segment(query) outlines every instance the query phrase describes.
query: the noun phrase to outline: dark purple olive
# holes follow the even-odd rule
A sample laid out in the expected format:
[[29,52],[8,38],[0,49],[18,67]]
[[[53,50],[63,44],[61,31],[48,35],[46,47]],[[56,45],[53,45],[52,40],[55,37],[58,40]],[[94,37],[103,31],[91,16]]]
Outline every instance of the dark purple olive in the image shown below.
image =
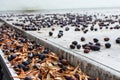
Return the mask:
[[113,28],[114,27],[110,27],[111,31]]
[[99,51],[100,50],[100,46],[95,45],[91,45],[90,48],[91,50],[95,51]]
[[73,45],[77,45],[79,43],[77,41],[73,41],[72,43]]
[[74,75],[77,79],[77,80],[81,79],[79,77],[79,74],[75,73]]
[[81,37],[81,41],[85,41],[85,38],[83,37]]
[[75,49],[75,45],[71,44],[70,47],[70,49]]
[[88,80],[96,80],[98,79],[92,78],[88,78]]
[[64,66],[61,62],[58,62],[58,66],[61,68]]
[[107,36],[106,38],[105,36],[104,41],[109,41],[110,40]]
[[120,44],[120,40],[119,36],[116,40],[116,43],[119,44]]
[[39,59],[44,60],[46,58],[46,54],[41,54],[43,53],[39,54]]
[[52,31],[56,30],[54,29],[56,28],[52,28]]
[[101,44],[99,43],[97,43],[94,45],[101,46]]
[[31,51],[35,48],[33,46],[29,46],[28,49],[30,51]]
[[75,31],[80,31],[80,29],[79,28],[75,28]]
[[39,69],[39,65],[37,64],[36,64],[32,67],[35,69]]
[[98,31],[97,27],[96,29],[95,27],[94,31]]
[[90,51],[90,49],[84,49],[84,53],[89,53]]
[[53,34],[53,32],[49,32],[49,36],[52,36]]
[[27,77],[26,76],[24,80],[32,80],[32,78],[28,76]]
[[94,27],[91,27],[90,30],[93,31],[94,29]]
[[26,66],[30,64],[32,62],[29,60],[27,60],[21,63]]
[[65,79],[68,80],[75,80],[73,77],[69,76],[65,76]]
[[110,48],[111,46],[111,44],[109,43],[105,43],[105,47],[107,48]]
[[58,38],[60,38],[64,35],[59,33],[58,36]]
[[81,47],[81,45],[79,43],[77,46],[77,49],[80,49]]
[[68,65],[68,61],[66,59],[63,59],[59,61],[64,65]]
[[99,40],[97,38],[94,38],[93,40],[96,44]]
[[16,46],[17,51],[18,50],[22,49],[22,46],[18,45],[19,46]]
[[67,27],[66,26],[65,31],[69,31],[69,27]]
[[5,50],[3,51],[5,55],[9,55],[10,53],[10,51],[9,50]]
[[32,59],[34,57],[33,54],[34,53],[28,53],[28,58]]

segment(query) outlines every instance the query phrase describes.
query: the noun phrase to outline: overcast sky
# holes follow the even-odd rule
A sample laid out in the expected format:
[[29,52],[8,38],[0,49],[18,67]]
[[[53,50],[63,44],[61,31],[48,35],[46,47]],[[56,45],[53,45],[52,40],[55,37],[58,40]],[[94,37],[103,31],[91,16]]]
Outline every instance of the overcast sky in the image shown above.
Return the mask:
[[72,8],[89,8],[104,7],[120,7],[120,0],[0,0],[0,10],[19,10],[23,9],[21,10],[26,9],[57,9]]

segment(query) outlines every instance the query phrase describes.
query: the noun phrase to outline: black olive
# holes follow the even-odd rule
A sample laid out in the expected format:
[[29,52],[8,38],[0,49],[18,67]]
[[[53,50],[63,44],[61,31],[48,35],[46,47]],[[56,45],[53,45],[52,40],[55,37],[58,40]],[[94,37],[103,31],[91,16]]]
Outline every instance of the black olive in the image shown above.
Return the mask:
[[96,45],[92,45],[91,44],[90,49],[94,51],[99,51],[100,50],[100,46]]
[[79,28],[75,28],[75,31],[80,31],[80,29]]
[[70,47],[70,49],[75,49],[75,45],[71,44]]
[[58,37],[59,38],[61,38],[63,34],[60,34],[59,32]]
[[97,31],[99,29],[95,28],[94,31]]
[[81,45],[79,43],[77,46],[77,49],[80,49],[81,47]]
[[79,43],[77,41],[73,41],[72,43],[73,45],[77,45]]
[[120,38],[117,38],[116,41],[117,44],[120,44]]
[[49,32],[49,36],[52,36],[53,34],[53,32]]
[[32,80],[32,78],[28,76],[27,77],[26,76],[24,80]]
[[22,46],[18,45],[19,46],[16,46],[17,51],[18,50],[22,49]]
[[66,59],[63,59],[59,61],[64,65],[68,65],[68,61]]
[[21,63],[26,66],[30,64],[32,62],[29,60],[27,60]]
[[89,53],[90,51],[90,49],[84,49],[84,53]]
[[69,27],[67,27],[66,26],[65,31],[69,31]]
[[90,30],[93,31],[94,29],[94,27],[91,27]]
[[85,41],[85,38],[83,37],[81,37],[81,41]]
[[105,43],[105,47],[107,48],[110,48],[111,46],[111,44],[109,43]]
[[46,54],[41,53],[40,55],[39,53],[39,59],[44,60],[46,58]]
[[58,66],[61,68],[64,66],[61,62],[58,62]]
[[97,80],[94,78],[88,78],[88,80]]
[[93,40],[96,44],[99,40],[97,38],[94,38]]
[[75,73],[74,76],[79,80],[79,74]]
[[65,79],[68,80],[75,80],[73,77],[69,76],[65,76]]
[[111,40],[107,37],[103,39],[105,40],[103,41],[107,41]]
[[33,67],[33,68],[38,69],[39,69],[39,65],[37,64],[36,63]]
[[33,54],[34,53],[28,53],[28,58],[32,59],[34,57]]
[[29,46],[28,49],[30,51],[31,51],[35,48],[33,46]]
[[10,53],[10,51],[9,50],[5,50],[3,51],[5,55],[9,55]]
[[97,46],[101,46],[101,44],[99,43],[94,44]]
[[54,29],[56,28],[52,28],[52,31],[56,30]]

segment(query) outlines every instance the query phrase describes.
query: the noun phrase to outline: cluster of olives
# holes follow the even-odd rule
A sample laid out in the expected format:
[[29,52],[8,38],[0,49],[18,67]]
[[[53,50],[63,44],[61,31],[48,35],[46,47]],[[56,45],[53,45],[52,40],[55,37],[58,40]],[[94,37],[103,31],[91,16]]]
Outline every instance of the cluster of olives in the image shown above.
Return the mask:
[[[82,47],[84,49],[84,53],[89,53],[91,51],[89,50],[94,51],[100,51],[101,47],[101,44],[100,44],[98,39],[97,38],[93,38],[93,42],[90,42],[86,44],[80,45],[80,43],[79,45],[77,41],[73,41],[71,45],[70,44],[70,49],[75,49],[76,46],[78,50],[79,49]],[[104,40],[106,42],[104,46],[106,47],[104,48],[110,48],[111,46],[111,44],[107,41],[111,40],[107,37],[105,37]],[[83,37],[81,37],[81,42],[84,42],[85,40],[85,38]]]

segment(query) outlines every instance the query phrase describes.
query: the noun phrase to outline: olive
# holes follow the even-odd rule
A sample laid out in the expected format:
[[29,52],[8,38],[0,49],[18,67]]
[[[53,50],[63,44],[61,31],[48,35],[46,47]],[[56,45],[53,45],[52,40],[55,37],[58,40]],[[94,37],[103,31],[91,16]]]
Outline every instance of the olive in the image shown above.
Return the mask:
[[41,53],[40,55],[39,53],[39,59],[44,60],[46,58],[46,54]]
[[75,80],[73,77],[69,76],[65,76],[65,79],[68,80]]
[[17,51],[18,50],[22,49],[22,46],[18,45],[19,46],[16,46]]
[[111,46],[111,44],[109,43],[105,43],[105,47],[107,48],[110,48]]
[[89,53],[91,51],[88,49],[84,49],[84,53]]
[[72,43],[73,45],[77,45],[79,43],[77,41],[73,41]]
[[38,69],[39,69],[39,65],[37,64],[36,63],[33,67],[33,68]]
[[79,28],[75,28],[75,31],[80,31],[80,29]]
[[56,30],[54,29],[56,28],[52,28],[52,31]]
[[99,29],[95,28],[94,31],[97,31]]
[[101,46],[101,44],[99,43],[97,43],[94,45]]
[[85,41],[85,38],[83,37],[81,37],[81,41]]
[[89,47],[89,44],[84,44],[83,43],[82,48],[85,49],[85,47]]
[[99,40],[97,38],[94,38],[93,40],[96,44]]
[[11,61],[15,58],[16,58],[17,55],[15,54],[11,55],[9,55],[7,59],[10,61]]
[[60,34],[59,32],[58,37],[59,38],[61,38],[63,34]]
[[88,80],[96,80],[98,79],[92,78],[88,78]]
[[95,51],[99,51],[100,50],[100,46],[95,45],[91,45],[90,48],[91,50]]
[[74,76],[79,80],[79,74],[75,73]]
[[111,31],[113,28],[114,27],[110,27]]
[[52,36],[54,34],[51,32],[49,32],[49,36]]
[[5,55],[9,55],[10,53],[10,51],[9,50],[5,50],[3,51]]
[[64,65],[68,65],[68,61],[66,59],[63,59],[59,61]]
[[34,53],[28,53],[28,58],[32,59],[34,57],[33,54]]
[[90,30],[93,31],[94,29],[94,27],[91,27]]
[[69,31],[69,27],[67,27],[66,26],[65,31]]
[[10,52],[15,52],[15,50],[16,49],[12,48],[11,47]]
[[103,41],[107,41],[111,40],[107,37],[103,39],[105,40]]
[[30,64],[32,62],[29,60],[27,60],[21,63],[26,66]]
[[75,45],[71,44],[70,47],[70,49],[75,49]]
[[116,41],[117,44],[120,44],[120,38],[117,38]]
[[77,46],[77,49],[80,49],[81,47],[81,45],[79,43]]
[[31,51],[35,48],[33,46],[29,46],[28,49],[30,51]]
[[23,79],[25,80],[32,80],[32,78],[28,76]]
[[58,66],[61,68],[64,66],[61,62],[58,62]]

